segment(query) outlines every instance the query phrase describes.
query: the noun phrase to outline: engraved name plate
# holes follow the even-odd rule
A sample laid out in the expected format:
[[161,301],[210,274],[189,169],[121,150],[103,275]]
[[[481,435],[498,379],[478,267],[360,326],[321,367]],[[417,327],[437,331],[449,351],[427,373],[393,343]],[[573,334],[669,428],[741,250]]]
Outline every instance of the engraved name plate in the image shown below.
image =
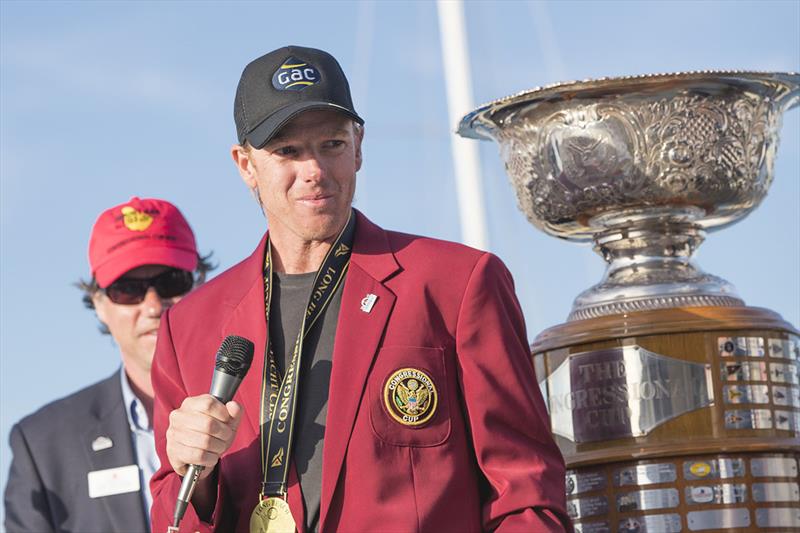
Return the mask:
[[783,406],[800,407],[800,389],[794,386],[776,385],[772,385],[772,393],[773,403],[777,406]]
[[602,515],[608,513],[608,502],[606,496],[597,496],[568,500],[567,503],[567,512],[572,519]]
[[800,508],[766,508],[756,509],[756,523],[758,527],[780,527],[793,528],[800,527]]
[[747,497],[747,488],[745,484],[720,484],[722,485],[704,486],[698,486],[686,487],[685,492],[685,496],[687,504],[705,504],[709,503],[726,504],[742,503],[746,501]]
[[766,362],[740,361],[727,361],[721,363],[721,376],[724,381],[767,381],[768,377]]
[[798,469],[797,462],[794,458],[768,457],[750,459],[750,463],[751,473],[753,477],[789,477],[796,478],[798,475]]
[[717,340],[719,355],[723,357],[762,357],[765,355],[763,338],[758,337],[721,337]]
[[795,412],[791,411],[786,411],[776,410],[774,413],[774,420],[775,428],[781,430],[791,430],[795,429],[796,425],[796,419]]
[[753,500],[757,502],[795,502],[800,501],[800,488],[796,482],[770,482],[768,483],[754,483],[752,486],[752,492]]
[[570,355],[547,379],[547,399],[553,433],[577,443],[583,443],[646,435],[661,424],[680,415],[712,404],[714,399],[710,365],[689,362],[653,353],[636,345]]
[[797,367],[794,363],[770,363],[769,368],[769,376],[771,381],[779,383],[784,383],[796,385],[800,383]]
[[730,478],[741,477],[745,474],[744,461],[741,459],[715,459],[700,461],[686,461],[683,463],[684,473],[684,478],[688,480],[707,479],[723,479]]
[[679,498],[677,489],[671,488],[666,489],[656,489],[644,490],[617,495],[617,509],[621,512],[669,508],[677,507],[679,502]]
[[727,508],[716,510],[690,511],[687,515],[687,522],[690,530],[696,531],[712,529],[720,529],[746,527],[750,525],[750,515],[748,509],[744,508]]
[[679,533],[681,530],[681,522],[679,514],[661,514],[659,515],[652,515],[632,517],[624,519],[619,522],[618,529],[618,533]]
[[582,472],[568,471],[566,478],[566,487],[567,495],[575,495],[596,490],[601,490],[605,488],[607,484],[606,474],[602,471],[586,471]]
[[610,528],[608,522],[584,522],[582,523],[574,523],[574,529],[575,533],[610,533]]
[[779,339],[768,339],[767,343],[768,345],[768,353],[771,358],[788,359],[796,360],[797,358],[796,352],[797,350],[796,340],[792,339],[787,340]]
[[755,409],[751,410],[725,410],[725,429],[772,429],[772,414],[770,410],[766,409]]
[[629,467],[615,471],[614,476],[614,481],[616,486],[637,485],[648,485],[675,481],[677,478],[677,470],[674,464],[670,463],[659,463],[655,464],[645,464]]
[[768,385],[725,385],[723,388],[723,395],[725,403],[736,404],[750,404],[748,403],[764,404],[769,403],[769,398]]

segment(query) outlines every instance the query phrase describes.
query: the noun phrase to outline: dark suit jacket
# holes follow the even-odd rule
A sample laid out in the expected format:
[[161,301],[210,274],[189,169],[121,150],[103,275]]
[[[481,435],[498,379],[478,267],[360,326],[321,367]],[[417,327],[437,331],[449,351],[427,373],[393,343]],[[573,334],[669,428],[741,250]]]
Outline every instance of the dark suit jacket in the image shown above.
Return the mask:
[[[457,244],[383,230],[359,214],[349,270],[344,284],[333,353],[323,454],[320,531],[324,533],[409,532],[472,532],[491,530],[536,532],[561,531],[570,527],[565,508],[565,476],[563,459],[550,434],[547,415],[534,372],[523,319],[507,269],[495,256]],[[257,504],[260,484],[259,406],[266,334],[262,269],[264,239],[252,256],[186,297],[162,317],[152,375],[155,394],[154,422],[156,447],[162,466],[151,479],[153,530],[159,533],[169,525],[181,480],[167,461],[165,432],[170,414],[186,397],[207,393],[211,381],[215,353],[225,335],[237,334],[252,340],[256,346],[253,362],[234,399],[245,408],[234,443],[218,463],[218,499],[211,523],[202,523],[190,505],[180,531],[247,532],[251,510]],[[403,368],[419,369],[434,383],[439,399],[434,415],[426,424],[412,427],[397,421],[387,411],[383,395],[390,375]],[[288,486],[288,504],[302,532],[305,508],[295,475]],[[361,309],[362,301],[369,293],[378,297],[368,313]]]
[[[10,438],[13,457],[5,494],[5,527],[8,532],[72,532],[77,533],[144,532],[148,527],[141,493],[137,492],[94,498],[89,497],[87,474],[92,471],[136,464],[130,430],[122,395],[119,370],[112,376],[62,399],[49,404],[12,427]],[[110,438],[114,446],[94,452],[91,445],[100,435]]]

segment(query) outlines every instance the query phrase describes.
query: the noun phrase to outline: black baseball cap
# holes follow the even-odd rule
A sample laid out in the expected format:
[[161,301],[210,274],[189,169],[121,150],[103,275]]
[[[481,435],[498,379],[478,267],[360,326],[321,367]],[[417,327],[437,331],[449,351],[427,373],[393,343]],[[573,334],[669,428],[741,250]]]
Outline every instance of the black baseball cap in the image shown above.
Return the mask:
[[314,109],[329,109],[341,112],[360,124],[365,123],[354,110],[348,82],[339,64],[333,56],[322,50],[296,46],[287,46],[268,53],[249,63],[243,71],[237,89],[234,107],[234,115],[239,143],[247,142],[255,148],[261,148],[289,121],[302,112]]

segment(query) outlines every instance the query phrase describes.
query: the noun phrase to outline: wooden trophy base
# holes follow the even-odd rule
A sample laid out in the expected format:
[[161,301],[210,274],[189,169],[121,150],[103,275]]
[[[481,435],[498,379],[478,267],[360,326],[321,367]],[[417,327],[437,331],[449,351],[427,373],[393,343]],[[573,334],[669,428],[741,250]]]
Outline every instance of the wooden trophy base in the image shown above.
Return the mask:
[[797,459],[800,455],[800,343],[799,332],[772,310],[746,307],[696,307],[645,311],[565,323],[542,332],[532,346],[535,369],[550,411],[552,430],[568,466],[568,508],[579,532],[644,531],[674,532],[719,529],[745,531],[772,528],[800,530],[800,492]]

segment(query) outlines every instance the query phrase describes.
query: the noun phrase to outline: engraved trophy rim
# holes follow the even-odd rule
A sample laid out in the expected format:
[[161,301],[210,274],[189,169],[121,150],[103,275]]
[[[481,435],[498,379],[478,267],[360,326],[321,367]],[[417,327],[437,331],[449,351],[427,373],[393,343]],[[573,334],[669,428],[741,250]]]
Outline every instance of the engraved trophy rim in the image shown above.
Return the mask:
[[498,127],[494,116],[502,115],[521,105],[527,106],[554,99],[599,98],[617,97],[638,92],[648,92],[674,84],[676,89],[685,87],[691,82],[724,82],[737,85],[747,84],[751,88],[757,88],[770,81],[783,84],[788,91],[781,98],[784,102],[783,111],[790,109],[800,103],[800,73],[789,71],[780,72],[737,69],[705,70],[687,71],[592,78],[547,84],[522,91],[484,103],[462,117],[455,132],[461,137],[483,140],[492,140]]

